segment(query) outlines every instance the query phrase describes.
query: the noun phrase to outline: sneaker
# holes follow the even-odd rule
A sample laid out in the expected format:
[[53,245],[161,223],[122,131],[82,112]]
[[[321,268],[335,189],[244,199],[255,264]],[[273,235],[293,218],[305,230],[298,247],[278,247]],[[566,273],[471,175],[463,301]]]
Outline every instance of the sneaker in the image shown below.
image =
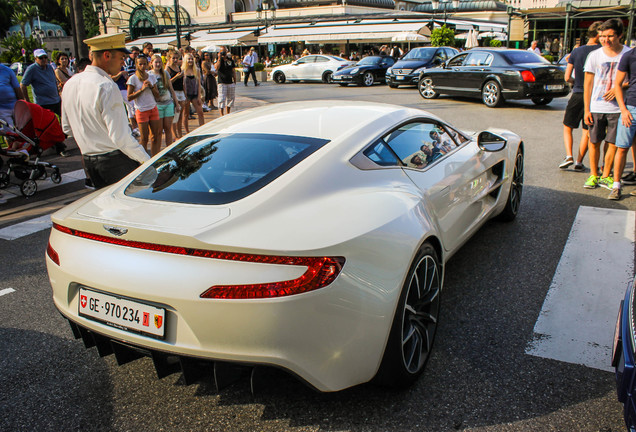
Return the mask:
[[621,190],[620,188],[613,188],[608,197],[609,200],[620,200],[622,195]]
[[598,181],[598,185],[605,188],[609,190],[612,190],[614,181],[612,177],[608,176],[609,177],[600,178]]
[[68,151],[63,151],[59,153],[59,155],[66,158],[67,157],[71,156],[70,152]]
[[598,187],[598,182],[599,178],[598,176],[590,175],[590,176],[587,180],[584,185],[584,188],[592,189]]
[[573,158],[572,156],[568,156],[559,164],[559,168],[561,169],[565,169],[572,165],[574,163]]
[[136,128],[132,130],[132,135],[137,138],[141,135],[139,130],[140,129]]
[[622,177],[622,182],[626,185],[636,185],[636,172],[632,172]]
[[636,196],[636,190],[634,190],[630,192],[631,197],[632,196]]
[[575,171],[581,172],[585,170],[585,166],[581,163],[575,163],[572,169]]

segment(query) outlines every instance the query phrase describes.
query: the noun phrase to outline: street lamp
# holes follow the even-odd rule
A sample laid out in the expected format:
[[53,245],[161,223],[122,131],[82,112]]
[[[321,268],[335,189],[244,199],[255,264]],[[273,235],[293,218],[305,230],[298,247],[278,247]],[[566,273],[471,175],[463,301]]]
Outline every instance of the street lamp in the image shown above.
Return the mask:
[[110,11],[112,10],[112,0],[92,0],[93,7],[104,27],[104,34],[107,34],[107,28],[106,24],[108,19],[110,15]]
[[[458,0],[452,0],[452,2],[445,0],[432,0],[431,3],[433,11],[433,21],[435,12],[439,7],[441,3],[443,3],[444,21],[444,25],[446,25],[447,19],[447,12],[449,3],[453,4],[452,5],[453,10],[456,11],[459,7],[460,1]],[[433,26],[434,28],[434,24],[433,22]]]
[[271,17],[272,23],[275,19],[276,7],[273,0],[263,0],[256,10],[257,12],[257,20],[264,20],[264,30],[266,30],[268,26],[268,16],[271,12]]

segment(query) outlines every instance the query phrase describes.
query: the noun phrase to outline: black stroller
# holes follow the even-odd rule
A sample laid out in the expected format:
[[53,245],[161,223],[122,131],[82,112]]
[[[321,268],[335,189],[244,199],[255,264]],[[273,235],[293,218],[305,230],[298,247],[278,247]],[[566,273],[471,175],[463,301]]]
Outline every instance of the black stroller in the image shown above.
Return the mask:
[[[26,197],[32,197],[37,191],[37,185],[36,180],[44,180],[49,174],[52,182],[57,184],[61,182],[61,175],[58,167],[48,162],[40,161],[40,156],[42,152],[58,143],[64,141],[65,137],[58,120],[53,112],[33,103],[29,103],[23,100],[18,100],[15,105],[13,115],[15,126],[11,125],[0,119],[0,133],[5,136],[9,144],[8,148],[0,148],[0,155],[7,157],[7,171],[0,171],[0,188],[7,188],[11,182],[11,172],[19,180],[21,193]],[[0,157],[0,168],[3,161]]]

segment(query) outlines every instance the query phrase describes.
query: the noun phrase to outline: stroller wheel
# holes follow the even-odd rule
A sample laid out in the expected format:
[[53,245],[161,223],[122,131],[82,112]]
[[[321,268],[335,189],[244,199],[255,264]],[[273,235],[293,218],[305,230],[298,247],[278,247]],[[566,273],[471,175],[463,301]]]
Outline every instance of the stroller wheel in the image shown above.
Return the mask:
[[6,188],[10,183],[10,178],[8,173],[4,172],[0,172],[0,188]]
[[55,169],[51,174],[51,181],[56,184],[58,184],[60,183],[62,179],[59,170]]
[[34,181],[36,180],[28,179],[22,183],[20,189],[22,194],[26,197],[30,197],[34,195],[37,191],[37,183]]

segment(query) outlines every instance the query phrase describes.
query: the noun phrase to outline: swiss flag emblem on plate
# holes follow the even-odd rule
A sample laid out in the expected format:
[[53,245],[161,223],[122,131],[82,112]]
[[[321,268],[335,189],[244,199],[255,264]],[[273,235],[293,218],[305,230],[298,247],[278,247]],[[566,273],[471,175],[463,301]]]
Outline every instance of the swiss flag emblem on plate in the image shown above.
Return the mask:
[[85,308],[87,304],[87,297],[85,295],[81,295],[80,299],[80,303],[82,308]]

